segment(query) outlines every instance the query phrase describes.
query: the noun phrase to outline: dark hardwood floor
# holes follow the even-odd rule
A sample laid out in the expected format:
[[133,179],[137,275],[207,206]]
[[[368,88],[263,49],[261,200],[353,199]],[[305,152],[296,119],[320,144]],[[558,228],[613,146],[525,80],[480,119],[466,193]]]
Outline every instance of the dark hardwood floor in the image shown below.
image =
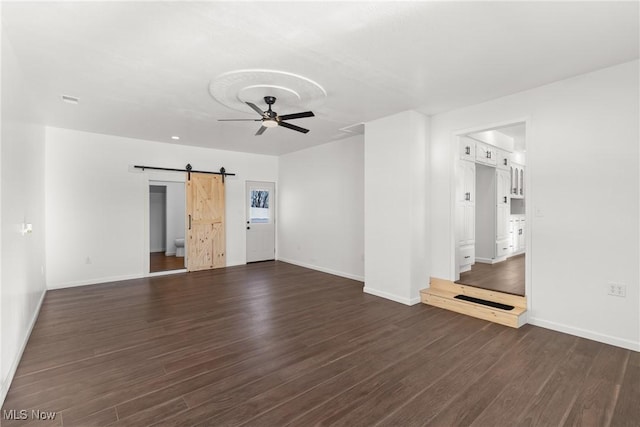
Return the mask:
[[536,425],[637,426],[640,418],[640,353],[630,351],[528,325],[516,330],[421,304],[410,307],[362,293],[361,283],[280,262],[268,262],[224,269],[49,291],[4,405],[4,409],[56,411],[55,421],[3,421],[2,426],[28,425],[89,426],[97,425],[136,426],[157,425],[168,426],[307,426],[311,425],[358,426],[448,426],[452,425],[507,426]]
[[178,270],[185,268],[185,257],[165,256],[164,252],[151,252],[150,255],[150,273],[156,272]]
[[456,283],[523,296],[525,295],[525,253],[509,258],[505,261],[494,264],[486,264],[477,262],[472,266],[471,270],[460,274],[460,279]]

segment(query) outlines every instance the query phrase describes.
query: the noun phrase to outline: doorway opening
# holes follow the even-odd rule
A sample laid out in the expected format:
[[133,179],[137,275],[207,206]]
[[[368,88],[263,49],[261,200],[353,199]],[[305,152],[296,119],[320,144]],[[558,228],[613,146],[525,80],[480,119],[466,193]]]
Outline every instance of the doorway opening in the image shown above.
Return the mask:
[[149,273],[155,273],[171,271],[180,271],[185,269],[186,262],[185,217],[185,182],[157,181],[149,180]]
[[459,155],[456,173],[456,283],[501,292],[525,296],[526,263],[526,206],[527,194],[525,186],[526,152],[526,122],[519,123],[468,132],[458,135]]

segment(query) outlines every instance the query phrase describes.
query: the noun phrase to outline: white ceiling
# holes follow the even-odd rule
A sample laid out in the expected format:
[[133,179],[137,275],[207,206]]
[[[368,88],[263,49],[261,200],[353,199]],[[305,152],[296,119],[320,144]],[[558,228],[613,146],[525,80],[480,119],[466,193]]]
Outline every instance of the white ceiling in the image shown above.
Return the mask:
[[[3,3],[3,28],[39,104],[43,107],[47,125],[168,142],[173,134],[182,137],[178,143],[267,154],[281,154],[352,135],[339,129],[409,109],[432,114],[492,99],[639,57],[639,2],[266,2],[83,2]],[[270,129],[258,138],[253,136],[258,126],[256,122],[218,123],[218,118],[255,117],[251,110],[241,113],[216,102],[209,93],[209,83],[218,75],[240,69],[272,69],[300,75],[319,83],[328,93],[322,104],[314,106],[315,117],[292,122],[312,130],[305,135],[282,128]],[[306,105],[275,105],[280,115],[305,110]],[[80,97],[80,105],[70,105],[59,100],[62,94]]]

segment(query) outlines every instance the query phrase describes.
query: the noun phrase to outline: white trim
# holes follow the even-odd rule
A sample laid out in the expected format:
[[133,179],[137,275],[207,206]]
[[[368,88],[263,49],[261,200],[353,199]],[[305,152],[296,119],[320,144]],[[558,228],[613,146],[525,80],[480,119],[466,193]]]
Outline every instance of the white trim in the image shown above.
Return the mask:
[[364,277],[362,276],[352,274],[334,270],[294,260],[285,258],[278,258],[278,261],[280,261],[288,263],[302,267],[311,269],[334,275],[362,282],[364,282]]
[[408,298],[402,297],[383,291],[377,290],[366,286],[363,288],[363,292],[372,295],[383,298],[406,305],[411,306],[416,304],[420,302],[420,297]]
[[640,352],[640,342],[625,339],[613,336],[590,331],[583,329],[538,318],[529,317],[528,322],[530,324],[544,328],[584,338],[616,346],[635,351]]
[[527,309],[532,311],[533,303],[532,254],[533,208],[536,194],[532,194],[531,176],[532,158],[531,152],[535,150],[535,146],[532,142],[532,120],[530,114],[522,117],[481,125],[459,129],[451,132],[449,147],[450,151],[449,195],[450,221],[449,227],[451,248],[450,276],[454,281],[459,280],[460,268],[456,261],[456,256],[458,249],[456,235],[456,202],[455,198],[456,178],[456,165],[459,158],[458,139],[468,133],[494,129],[521,123],[525,123],[525,146],[528,153],[525,168],[525,187],[527,191],[526,200],[527,200],[524,217],[528,225],[525,230],[526,246],[524,251],[526,255],[525,266],[525,295],[527,299]]
[[185,268],[182,269],[172,270],[153,272],[155,273],[148,273],[146,277],[153,277],[169,275],[182,273],[186,273],[189,271]]
[[46,294],[46,288],[42,293],[32,318],[30,324],[19,351],[12,364],[7,376],[2,383],[0,387],[0,406],[3,405],[16,371],[21,360],[25,349],[37,320]]
[[176,256],[176,252],[165,252],[165,256]]
[[507,260],[508,257],[504,256],[502,256],[498,258],[487,258],[477,257],[475,258],[475,262],[486,264],[496,264]]
[[122,281],[126,280],[137,279],[145,277],[145,274],[131,274],[129,275],[115,276],[99,278],[69,282],[54,284],[47,284],[47,289],[51,290],[55,289],[59,289],[72,287],[85,286],[104,283]]

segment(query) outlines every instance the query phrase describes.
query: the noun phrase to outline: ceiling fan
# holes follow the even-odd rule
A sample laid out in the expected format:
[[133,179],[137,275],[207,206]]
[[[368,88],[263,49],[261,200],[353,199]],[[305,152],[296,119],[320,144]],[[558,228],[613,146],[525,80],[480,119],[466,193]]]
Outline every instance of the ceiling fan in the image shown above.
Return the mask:
[[264,111],[254,104],[250,102],[246,102],[246,104],[258,113],[262,117],[259,119],[220,119],[217,121],[262,121],[261,126],[258,130],[255,135],[261,135],[268,128],[278,127],[279,126],[307,134],[310,130],[285,122],[288,120],[310,117],[314,117],[314,113],[310,111],[283,115],[279,116],[276,112],[272,110],[272,105],[276,102],[276,98],[272,96],[265,96],[264,101],[268,106],[268,110]]

